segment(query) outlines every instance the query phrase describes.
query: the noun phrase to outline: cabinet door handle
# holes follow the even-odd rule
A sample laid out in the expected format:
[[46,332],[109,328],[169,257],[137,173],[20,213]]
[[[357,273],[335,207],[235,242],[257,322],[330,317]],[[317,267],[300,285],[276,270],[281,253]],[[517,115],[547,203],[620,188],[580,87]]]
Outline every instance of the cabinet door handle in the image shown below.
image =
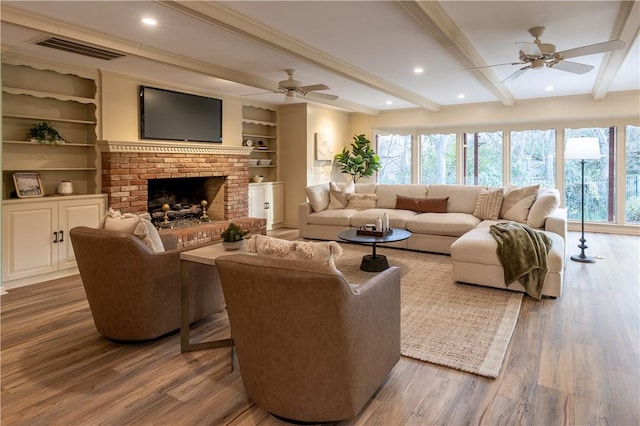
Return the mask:
[[270,204],[269,202],[265,202],[265,209],[270,209]]
[[53,243],[58,243],[58,233],[57,231],[53,232],[54,238],[54,239]]
[[64,242],[64,233],[61,229],[59,232],[60,234],[60,238],[59,242]]

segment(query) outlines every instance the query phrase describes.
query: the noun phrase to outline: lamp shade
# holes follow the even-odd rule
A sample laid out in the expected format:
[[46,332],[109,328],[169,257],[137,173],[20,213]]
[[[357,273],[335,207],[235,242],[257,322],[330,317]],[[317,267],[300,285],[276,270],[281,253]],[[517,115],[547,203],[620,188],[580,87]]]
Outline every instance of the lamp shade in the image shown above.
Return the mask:
[[567,141],[565,151],[565,160],[587,160],[600,159],[601,157],[598,138],[584,137],[582,138],[568,138]]

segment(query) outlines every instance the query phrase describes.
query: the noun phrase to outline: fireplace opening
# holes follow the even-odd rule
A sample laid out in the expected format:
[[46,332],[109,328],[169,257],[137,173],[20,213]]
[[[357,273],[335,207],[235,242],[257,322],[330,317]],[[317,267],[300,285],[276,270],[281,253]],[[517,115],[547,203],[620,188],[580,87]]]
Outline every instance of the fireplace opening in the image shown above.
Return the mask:
[[[165,222],[165,216],[172,227],[177,226],[184,222],[188,224],[200,222],[205,211],[209,220],[224,220],[224,184],[226,177],[201,177],[148,179],[148,210],[155,225],[159,226]],[[168,206],[168,210],[163,209],[164,205]]]

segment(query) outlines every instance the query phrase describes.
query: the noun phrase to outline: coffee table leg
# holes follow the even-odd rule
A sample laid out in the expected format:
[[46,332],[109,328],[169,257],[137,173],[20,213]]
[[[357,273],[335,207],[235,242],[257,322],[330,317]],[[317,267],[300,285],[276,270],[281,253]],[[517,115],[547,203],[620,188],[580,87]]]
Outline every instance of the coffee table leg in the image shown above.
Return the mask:
[[385,270],[389,268],[389,265],[386,256],[376,254],[376,244],[374,241],[372,249],[372,255],[364,255],[361,264],[360,269],[367,272],[380,272]]

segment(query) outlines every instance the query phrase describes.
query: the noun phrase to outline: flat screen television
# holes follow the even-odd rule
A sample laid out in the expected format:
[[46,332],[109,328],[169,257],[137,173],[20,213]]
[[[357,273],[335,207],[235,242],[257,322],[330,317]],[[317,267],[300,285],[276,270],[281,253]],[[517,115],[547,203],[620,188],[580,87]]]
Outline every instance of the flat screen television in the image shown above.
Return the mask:
[[139,89],[140,105],[140,139],[147,139],[189,141],[222,143],[222,100],[218,99],[150,87],[141,85]]

